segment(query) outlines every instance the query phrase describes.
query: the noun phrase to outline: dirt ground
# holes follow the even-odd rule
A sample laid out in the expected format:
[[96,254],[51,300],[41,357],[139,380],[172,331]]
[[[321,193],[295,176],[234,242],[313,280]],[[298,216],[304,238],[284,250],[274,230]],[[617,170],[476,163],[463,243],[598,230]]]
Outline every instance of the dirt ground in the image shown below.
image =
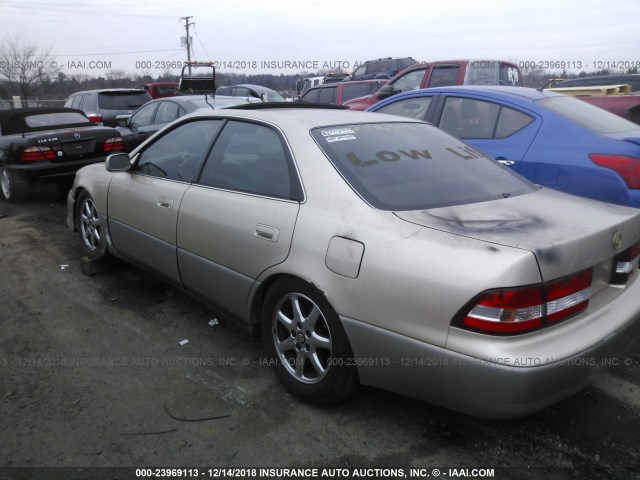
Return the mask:
[[250,336],[228,320],[207,309],[160,280],[122,262],[106,273],[90,277],[81,274],[79,241],[65,226],[64,194],[52,188],[20,205],[0,205],[0,478],[136,478],[134,471],[96,470],[43,470],[32,467],[106,467],[297,468],[308,467],[345,469],[355,478],[353,469],[368,468],[368,478],[387,478],[388,470],[402,468],[406,478],[418,478],[411,468],[425,469],[421,478],[436,478],[433,469],[439,469],[441,478],[489,474],[471,469],[494,469],[494,479],[640,479],[640,341],[628,352],[629,361],[600,376],[592,387],[557,405],[527,418],[509,421],[483,421],[380,390],[363,387],[355,397],[331,409],[307,406],[284,392],[264,358],[261,340]]

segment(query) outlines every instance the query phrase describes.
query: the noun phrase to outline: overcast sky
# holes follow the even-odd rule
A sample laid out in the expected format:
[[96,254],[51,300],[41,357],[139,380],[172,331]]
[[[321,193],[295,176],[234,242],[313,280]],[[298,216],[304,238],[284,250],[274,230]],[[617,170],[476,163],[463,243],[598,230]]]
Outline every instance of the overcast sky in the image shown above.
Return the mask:
[[[163,73],[168,62],[186,60],[186,55],[179,38],[186,34],[180,17],[191,16],[195,25],[191,30],[195,60],[220,60],[220,71],[251,73],[299,73],[301,69],[278,70],[284,61],[301,62],[309,66],[341,65],[350,71],[356,62],[387,56],[411,56],[421,61],[468,58],[504,59],[519,62],[565,61],[570,70],[592,71],[604,67],[640,65],[640,0],[538,0],[534,1],[470,0],[445,1],[363,0],[153,0],[0,0],[0,39],[20,34],[24,41],[49,49],[67,74],[83,72],[98,76],[111,69],[121,69],[130,74],[147,72],[154,76]],[[263,62],[275,62],[275,69],[266,69]]]

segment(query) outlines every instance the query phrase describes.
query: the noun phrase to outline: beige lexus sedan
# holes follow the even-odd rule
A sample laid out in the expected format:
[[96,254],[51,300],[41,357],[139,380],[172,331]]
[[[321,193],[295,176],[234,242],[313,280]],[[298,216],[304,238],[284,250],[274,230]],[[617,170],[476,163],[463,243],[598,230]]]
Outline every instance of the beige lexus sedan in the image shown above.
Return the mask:
[[335,403],[350,395],[362,384],[380,387],[480,417],[505,418],[529,414],[567,397],[586,385],[595,373],[613,362],[640,336],[640,210],[601,203],[536,186],[461,141],[426,123],[384,114],[277,104],[207,112],[182,117],[152,136],[130,154],[114,154],[103,164],[81,168],[68,197],[68,225],[80,235],[83,254],[98,262],[111,254],[158,274],[196,298],[227,312],[255,333],[261,332],[275,372],[288,391],[315,404]]

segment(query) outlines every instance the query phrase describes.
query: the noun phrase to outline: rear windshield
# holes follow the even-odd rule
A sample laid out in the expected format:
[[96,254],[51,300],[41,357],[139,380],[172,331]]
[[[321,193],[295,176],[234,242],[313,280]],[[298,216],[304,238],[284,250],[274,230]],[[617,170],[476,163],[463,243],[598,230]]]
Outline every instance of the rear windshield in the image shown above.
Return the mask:
[[99,101],[99,108],[105,110],[127,110],[136,109],[151,100],[149,93],[145,91],[131,91],[129,92],[101,92],[98,97]]
[[313,138],[343,177],[362,198],[375,208],[392,211],[425,209],[455,205],[475,203],[524,194],[534,191],[535,186],[461,141],[434,127],[423,123],[370,123],[315,128],[311,132]]
[[638,125],[605,110],[572,97],[566,96],[553,97],[537,100],[538,103],[555,112],[570,119],[586,128],[598,133],[605,134],[618,133],[630,131],[639,129]]
[[84,124],[89,125],[93,123],[82,114],[75,112],[60,112],[58,113],[50,113],[26,116],[24,119],[25,124],[32,129],[38,129],[61,126],[74,125],[79,125]]

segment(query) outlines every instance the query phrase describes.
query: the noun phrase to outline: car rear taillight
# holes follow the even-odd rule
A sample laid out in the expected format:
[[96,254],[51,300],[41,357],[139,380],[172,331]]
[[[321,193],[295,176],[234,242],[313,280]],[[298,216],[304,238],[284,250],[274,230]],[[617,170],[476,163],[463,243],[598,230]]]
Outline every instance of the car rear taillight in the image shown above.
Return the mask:
[[595,163],[599,165],[613,170],[623,178],[629,188],[634,189],[640,189],[640,159],[631,156],[600,154],[589,154],[589,158]]
[[22,153],[20,159],[23,161],[37,161],[41,160],[54,159],[56,155],[50,147],[46,146],[35,146],[26,148]]
[[640,242],[639,242],[614,257],[614,267],[610,283],[619,285],[627,283],[628,279],[637,271],[640,261]]
[[103,123],[103,119],[101,115],[99,114],[88,114],[87,117],[91,122],[98,123]]
[[511,334],[528,332],[559,321],[564,320],[585,310],[588,306],[591,293],[592,270],[589,269],[578,274],[543,284],[507,289],[496,289],[485,291],[477,297],[456,316],[452,325],[491,334]]
[[124,149],[123,139],[120,137],[113,137],[106,140],[103,146],[103,150],[106,152],[115,151]]

